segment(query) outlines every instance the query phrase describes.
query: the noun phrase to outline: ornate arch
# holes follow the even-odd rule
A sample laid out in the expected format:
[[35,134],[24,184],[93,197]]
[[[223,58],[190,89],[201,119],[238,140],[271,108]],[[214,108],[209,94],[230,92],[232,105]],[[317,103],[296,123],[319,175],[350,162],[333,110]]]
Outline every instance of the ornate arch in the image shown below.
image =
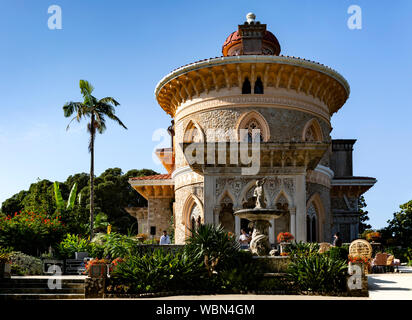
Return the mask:
[[268,124],[264,117],[260,113],[256,111],[251,111],[242,115],[241,115],[239,119],[237,124],[236,129],[238,136],[239,141],[244,141],[246,138],[246,136],[242,136],[240,129],[247,129],[249,132],[253,129],[260,129],[261,137],[263,142],[267,142],[270,137],[270,129]]
[[293,201],[291,196],[286,192],[282,189],[276,196],[274,201],[273,204],[275,206],[279,203],[283,204],[286,202],[282,199],[285,199],[288,205],[289,210],[293,205]]
[[191,235],[190,228],[191,230],[191,216],[194,209],[198,208],[199,212],[200,221],[203,222],[204,220],[204,213],[203,204],[199,198],[195,195],[194,194],[190,194],[187,198],[183,206],[183,210],[182,211],[183,215],[182,224],[185,225],[185,236],[188,237]]
[[316,118],[314,118],[310,120],[305,124],[302,134],[302,141],[306,142],[322,142],[323,140],[323,135],[322,130],[318,121]]
[[[315,227],[316,236],[312,238],[318,242],[323,242],[323,235],[326,216],[325,218],[325,210],[319,193],[314,193],[307,202],[306,208],[307,218],[307,224],[308,222],[312,223],[311,227],[307,225],[307,229],[311,228],[312,234],[313,232],[313,223]],[[312,211],[315,210],[315,212]],[[309,233],[308,236],[309,238]]]
[[231,200],[234,206],[237,205],[237,202],[235,197],[230,191],[228,187],[226,186],[222,193],[221,193],[217,199],[217,204],[220,205],[225,197],[229,197]]
[[184,133],[183,142],[191,143],[192,142],[204,142],[205,140],[205,135],[203,130],[199,124],[197,122],[190,120],[185,129]]

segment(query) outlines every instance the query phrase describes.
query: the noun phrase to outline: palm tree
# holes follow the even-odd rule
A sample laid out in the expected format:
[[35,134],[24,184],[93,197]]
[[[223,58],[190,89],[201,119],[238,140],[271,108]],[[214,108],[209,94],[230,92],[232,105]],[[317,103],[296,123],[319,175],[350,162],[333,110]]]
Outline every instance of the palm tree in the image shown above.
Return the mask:
[[97,100],[92,94],[94,88],[87,80],[80,80],[79,86],[84,99],[84,102],[68,102],[63,106],[64,116],[69,117],[74,116],[69,123],[66,129],[68,130],[70,125],[73,120],[80,122],[81,119],[86,118],[90,118],[90,121],[87,126],[87,129],[90,134],[89,151],[91,155],[90,174],[90,240],[93,239],[94,233],[94,171],[94,144],[96,131],[101,134],[106,130],[105,117],[107,117],[113,120],[126,129],[127,128],[118,117],[115,116],[115,107],[120,104],[112,97],[107,97]]

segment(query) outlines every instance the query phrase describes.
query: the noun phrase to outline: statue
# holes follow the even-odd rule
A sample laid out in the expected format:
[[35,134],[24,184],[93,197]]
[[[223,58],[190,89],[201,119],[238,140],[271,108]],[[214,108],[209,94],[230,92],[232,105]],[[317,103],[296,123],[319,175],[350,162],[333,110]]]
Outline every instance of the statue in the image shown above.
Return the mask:
[[265,199],[264,194],[264,190],[263,186],[266,180],[266,178],[262,178],[264,179],[258,180],[256,182],[256,186],[254,190],[254,194],[253,194],[256,199],[255,209],[261,209],[265,207],[265,203],[264,201]]

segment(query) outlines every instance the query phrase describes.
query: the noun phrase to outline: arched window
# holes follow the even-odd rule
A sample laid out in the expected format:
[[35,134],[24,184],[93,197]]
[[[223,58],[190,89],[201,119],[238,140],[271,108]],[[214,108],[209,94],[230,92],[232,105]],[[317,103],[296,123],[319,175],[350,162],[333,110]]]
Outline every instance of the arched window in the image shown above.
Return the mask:
[[316,208],[313,203],[311,203],[307,210],[307,242],[317,242],[317,221],[318,217],[317,216],[317,212]]
[[242,94],[251,94],[251,84],[248,78],[246,77],[243,84],[242,89]]
[[318,121],[315,119],[311,119],[313,120],[308,121],[305,126],[303,130],[303,141],[306,142],[319,142],[323,141],[323,136],[321,128]]
[[255,83],[254,89],[254,93],[257,94],[262,94],[264,93],[264,89],[263,84],[260,77],[258,77]]
[[237,126],[239,134],[239,141],[251,143],[254,141],[266,142],[269,138],[269,127],[266,121],[260,113],[253,111],[242,115]]
[[191,224],[190,228],[192,232],[195,231],[200,223],[201,219],[201,210],[197,204],[195,203],[194,203],[191,209],[190,216],[190,220]]
[[194,121],[190,121],[186,128],[184,135],[184,142],[190,143],[195,142],[200,142],[204,141],[204,136],[203,132],[198,124],[193,122]]

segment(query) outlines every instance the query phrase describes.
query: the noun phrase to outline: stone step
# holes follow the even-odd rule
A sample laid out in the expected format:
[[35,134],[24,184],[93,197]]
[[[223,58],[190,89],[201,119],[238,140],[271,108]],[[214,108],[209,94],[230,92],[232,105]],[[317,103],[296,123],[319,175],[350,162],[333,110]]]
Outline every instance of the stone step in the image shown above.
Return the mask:
[[[45,282],[0,282],[0,288],[46,288],[48,287],[48,283],[47,281]],[[67,282],[61,281],[62,288],[84,288],[84,283],[82,282]],[[56,281],[51,282],[56,284]]]
[[[0,284],[0,288],[49,288],[47,280],[46,282],[1,282]],[[84,288],[84,283],[74,282],[65,282],[61,281],[62,288]],[[57,283],[57,281],[53,281],[52,283]]]
[[30,288],[22,287],[18,288],[14,287],[15,288],[2,288],[1,287],[0,292],[6,294],[6,293],[25,294],[43,294],[47,293],[54,294],[84,294],[85,290],[83,286],[83,288],[64,288],[60,289],[40,288]]
[[83,294],[48,294],[50,293],[42,294],[32,293],[24,294],[18,293],[8,294],[0,293],[0,301],[3,300],[33,300],[54,299],[85,299],[85,295]]

